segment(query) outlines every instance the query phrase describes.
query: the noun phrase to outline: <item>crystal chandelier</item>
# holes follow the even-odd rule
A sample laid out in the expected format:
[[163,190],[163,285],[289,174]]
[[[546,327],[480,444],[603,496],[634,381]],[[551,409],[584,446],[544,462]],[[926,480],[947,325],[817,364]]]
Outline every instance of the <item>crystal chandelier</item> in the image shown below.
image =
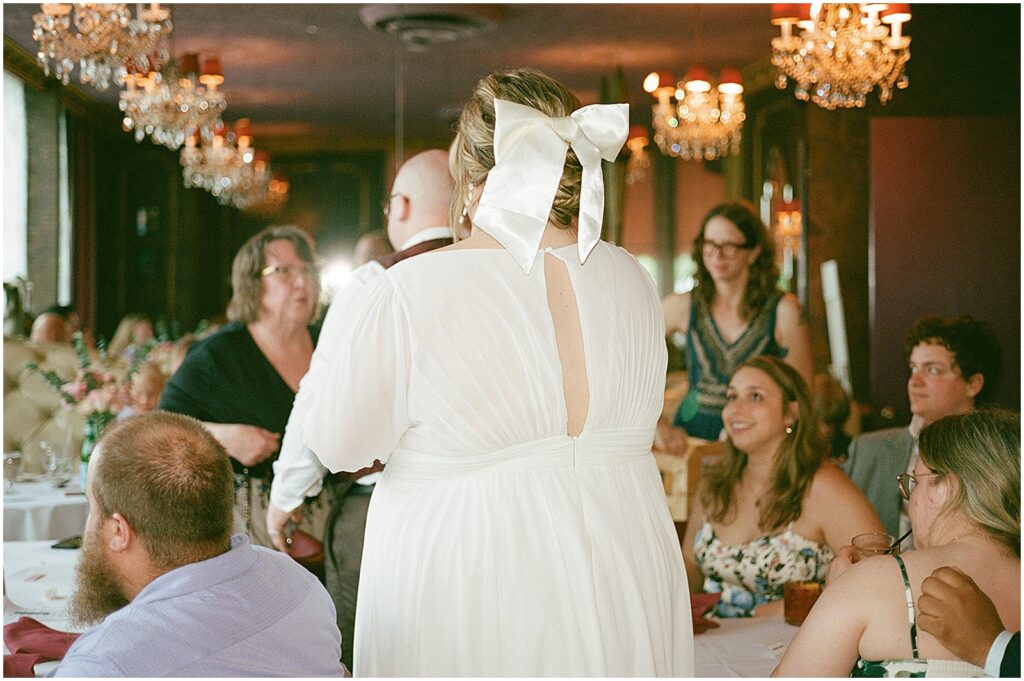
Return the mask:
[[653,113],[654,139],[663,153],[689,160],[713,160],[722,156],[739,153],[740,129],[745,118],[742,96],[743,88],[740,72],[736,68],[727,67],[722,69],[717,87],[713,87],[707,68],[700,64],[690,65],[685,80],[676,84],[669,72],[652,72],[644,79],[644,89],[658,100],[652,108]]
[[203,137],[210,139],[226,107],[224,95],[216,89],[223,81],[219,59],[213,58],[205,60],[200,74],[198,54],[184,54],[179,68],[169,67],[159,70],[151,70],[145,75],[131,71],[125,76],[125,88],[120,94],[119,109],[124,112],[123,127],[125,131],[134,131],[136,141],[141,142],[148,134],[154,142],[175,150],[181,147],[192,130],[199,129]]
[[244,211],[267,217],[273,216],[279,212],[287,200],[290,186],[289,182],[282,176],[274,174],[267,184],[261,198],[257,196],[252,203],[244,207]]
[[631,185],[646,178],[646,172],[650,165],[650,161],[646,149],[649,144],[648,132],[646,127],[642,125],[634,125],[630,127],[625,145],[629,152],[629,156],[626,168],[626,184]]
[[266,155],[257,153],[253,148],[251,124],[247,118],[236,122],[234,133],[228,132],[223,123],[217,127],[209,144],[199,145],[200,135],[197,129],[187,137],[181,152],[180,161],[183,168],[184,185],[188,188],[202,188],[215,196],[221,204],[243,209],[260,202],[265,194],[271,178],[270,167]]
[[[904,89],[909,83],[904,67],[910,57],[910,38],[902,35],[902,24],[911,19],[909,4],[772,4],[772,23],[780,27],[781,35],[772,39],[772,64],[778,68],[777,87],[785,89],[788,77],[796,82],[795,96],[803,101],[808,99],[827,109],[864,107],[867,95],[878,85],[880,103],[885,104],[892,96],[894,87]],[[803,32],[798,35],[793,32],[794,25]]]
[[34,15],[33,37],[39,45],[37,58],[47,76],[51,71],[67,86],[71,72],[77,64],[81,84],[90,84],[98,90],[105,91],[112,81],[120,86],[127,72],[127,64],[134,64],[141,72],[149,72],[152,57],[159,61],[166,60],[166,37],[172,30],[169,11],[160,7],[159,3],[151,3],[146,10],[139,3],[136,18],[132,17],[125,3],[107,4],[85,3],[73,5],[64,3],[43,3],[41,13]]

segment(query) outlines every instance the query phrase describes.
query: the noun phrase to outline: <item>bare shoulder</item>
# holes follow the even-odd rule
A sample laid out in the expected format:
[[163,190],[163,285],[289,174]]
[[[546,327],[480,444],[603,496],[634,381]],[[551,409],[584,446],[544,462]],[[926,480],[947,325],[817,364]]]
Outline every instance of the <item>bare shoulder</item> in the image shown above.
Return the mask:
[[677,331],[683,333],[687,331],[690,313],[691,301],[691,292],[685,292],[683,293],[671,293],[665,296],[662,301],[662,308],[665,320],[666,329],[666,333],[672,333]]
[[826,460],[819,468],[815,474],[807,493],[806,501],[811,504],[826,506],[834,509],[837,502],[844,498],[857,494],[859,490],[837,464],[830,460]]
[[784,327],[794,325],[798,325],[806,323],[806,317],[804,309],[795,295],[791,293],[785,293],[778,302],[777,311],[777,321],[779,325]]

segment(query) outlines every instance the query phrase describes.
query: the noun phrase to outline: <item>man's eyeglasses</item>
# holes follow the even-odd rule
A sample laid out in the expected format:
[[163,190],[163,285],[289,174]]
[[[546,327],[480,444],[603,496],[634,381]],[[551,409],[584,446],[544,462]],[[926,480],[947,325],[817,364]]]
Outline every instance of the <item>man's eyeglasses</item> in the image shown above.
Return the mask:
[[732,242],[717,242],[710,240],[702,240],[700,243],[701,253],[706,258],[711,257],[717,251],[723,258],[734,258],[740,250],[750,250],[751,247],[744,243]]
[[386,200],[382,202],[382,211],[386,219],[390,217],[391,204],[394,198],[399,197],[406,198],[404,194],[400,193],[392,193]]
[[298,265],[294,264],[287,264],[283,265],[269,265],[260,271],[260,277],[266,277],[275,274],[280,274],[286,281],[293,282],[300,276],[308,278],[311,277],[313,268],[307,264]]
[[896,476],[897,482],[901,496],[905,499],[909,501],[911,493],[919,482],[917,478],[922,477],[940,475],[939,473],[924,473],[917,476],[906,473],[901,473]]

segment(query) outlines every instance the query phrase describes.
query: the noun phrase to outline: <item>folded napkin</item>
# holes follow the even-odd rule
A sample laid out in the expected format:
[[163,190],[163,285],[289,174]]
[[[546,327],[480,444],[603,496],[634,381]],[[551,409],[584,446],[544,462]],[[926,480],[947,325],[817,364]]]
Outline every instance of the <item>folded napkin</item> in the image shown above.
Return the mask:
[[41,660],[58,660],[62,659],[70,646],[81,634],[64,632],[51,628],[30,617],[23,616],[16,621],[4,626],[3,631],[4,642],[12,653],[19,654],[34,654],[39,656]]
[[690,594],[690,600],[693,630],[695,635],[720,626],[718,622],[704,617],[705,614],[711,610],[721,597],[721,593],[699,593],[695,594]]
[[3,664],[3,676],[6,678],[18,677],[16,678],[31,678],[35,676],[34,669],[35,664],[43,660],[43,656],[36,654],[24,654],[5,654]]

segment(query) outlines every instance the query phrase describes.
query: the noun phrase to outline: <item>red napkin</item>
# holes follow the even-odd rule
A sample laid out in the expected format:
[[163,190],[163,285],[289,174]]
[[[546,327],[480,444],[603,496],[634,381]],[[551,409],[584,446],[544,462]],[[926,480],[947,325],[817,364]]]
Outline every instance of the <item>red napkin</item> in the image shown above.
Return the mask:
[[37,654],[41,660],[58,660],[62,659],[70,646],[81,634],[64,632],[51,628],[30,617],[23,616],[15,622],[5,625],[3,629],[3,636],[4,642],[12,653],[19,654]]
[[289,555],[318,578],[321,583],[325,582],[325,557],[323,544],[312,536],[300,530],[296,530],[291,536],[291,543],[289,547]]
[[695,594],[690,594],[690,600],[693,630],[694,635],[703,633],[709,629],[718,628],[721,624],[711,619],[705,618],[704,615],[711,610],[721,597],[721,593],[699,593]]
[[43,656],[36,654],[5,654],[3,662],[3,676],[6,678],[16,677],[21,678],[31,678],[35,676],[34,669],[35,664],[43,660]]

